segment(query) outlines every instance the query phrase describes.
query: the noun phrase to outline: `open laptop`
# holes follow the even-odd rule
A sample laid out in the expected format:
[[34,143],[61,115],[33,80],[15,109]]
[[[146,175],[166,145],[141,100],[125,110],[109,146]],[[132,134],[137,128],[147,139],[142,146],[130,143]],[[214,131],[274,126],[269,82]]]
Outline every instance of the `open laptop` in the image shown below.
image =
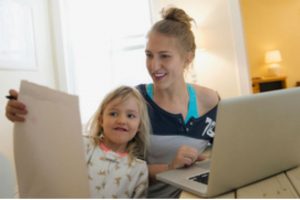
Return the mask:
[[215,196],[232,190],[264,178],[268,177],[299,165],[300,163],[300,88],[294,88],[290,89],[280,90],[238,97],[221,100],[218,107],[216,126],[216,134],[212,150],[212,156],[210,161],[205,161],[199,162],[188,168],[172,170],[157,174],[157,179],[165,182],[200,196],[207,197]]

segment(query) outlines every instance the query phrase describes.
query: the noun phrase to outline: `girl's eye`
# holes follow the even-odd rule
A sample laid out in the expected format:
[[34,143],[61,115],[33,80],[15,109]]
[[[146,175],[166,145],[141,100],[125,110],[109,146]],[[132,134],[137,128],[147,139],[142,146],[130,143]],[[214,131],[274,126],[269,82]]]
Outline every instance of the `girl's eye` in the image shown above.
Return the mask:
[[109,115],[114,117],[117,116],[117,112],[110,112]]
[[128,114],[128,116],[127,114],[128,118],[133,118],[137,117],[133,114]]

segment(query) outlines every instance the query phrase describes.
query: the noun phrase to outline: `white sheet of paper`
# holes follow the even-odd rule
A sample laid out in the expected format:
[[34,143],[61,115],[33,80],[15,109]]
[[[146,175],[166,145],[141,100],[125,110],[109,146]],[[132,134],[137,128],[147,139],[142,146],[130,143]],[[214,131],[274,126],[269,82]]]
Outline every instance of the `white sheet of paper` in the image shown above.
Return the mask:
[[81,133],[81,126],[78,97],[50,89],[46,87],[31,83],[27,81],[22,81],[19,96],[19,100],[26,105],[28,112],[25,123],[15,123],[14,132],[14,152],[15,158],[17,179],[20,198],[89,198],[89,193],[88,172],[85,159],[83,140]]

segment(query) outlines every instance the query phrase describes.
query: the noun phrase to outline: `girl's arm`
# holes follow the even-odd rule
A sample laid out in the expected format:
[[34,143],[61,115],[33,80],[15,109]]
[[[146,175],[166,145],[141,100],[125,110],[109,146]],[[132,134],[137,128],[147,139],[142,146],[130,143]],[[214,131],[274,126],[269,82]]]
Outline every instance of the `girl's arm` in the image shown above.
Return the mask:
[[141,170],[139,174],[139,177],[134,190],[133,196],[130,198],[144,198],[144,200],[147,196],[148,186],[148,171],[146,163],[144,163],[143,168],[142,166]]

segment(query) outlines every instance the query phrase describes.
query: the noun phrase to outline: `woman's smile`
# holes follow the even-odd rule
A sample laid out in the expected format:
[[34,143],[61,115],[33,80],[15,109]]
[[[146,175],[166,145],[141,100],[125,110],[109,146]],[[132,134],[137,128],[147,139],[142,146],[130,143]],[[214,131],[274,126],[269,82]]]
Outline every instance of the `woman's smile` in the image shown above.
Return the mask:
[[155,72],[157,73],[153,73],[153,78],[158,81],[164,78],[167,74],[168,73],[162,72]]

